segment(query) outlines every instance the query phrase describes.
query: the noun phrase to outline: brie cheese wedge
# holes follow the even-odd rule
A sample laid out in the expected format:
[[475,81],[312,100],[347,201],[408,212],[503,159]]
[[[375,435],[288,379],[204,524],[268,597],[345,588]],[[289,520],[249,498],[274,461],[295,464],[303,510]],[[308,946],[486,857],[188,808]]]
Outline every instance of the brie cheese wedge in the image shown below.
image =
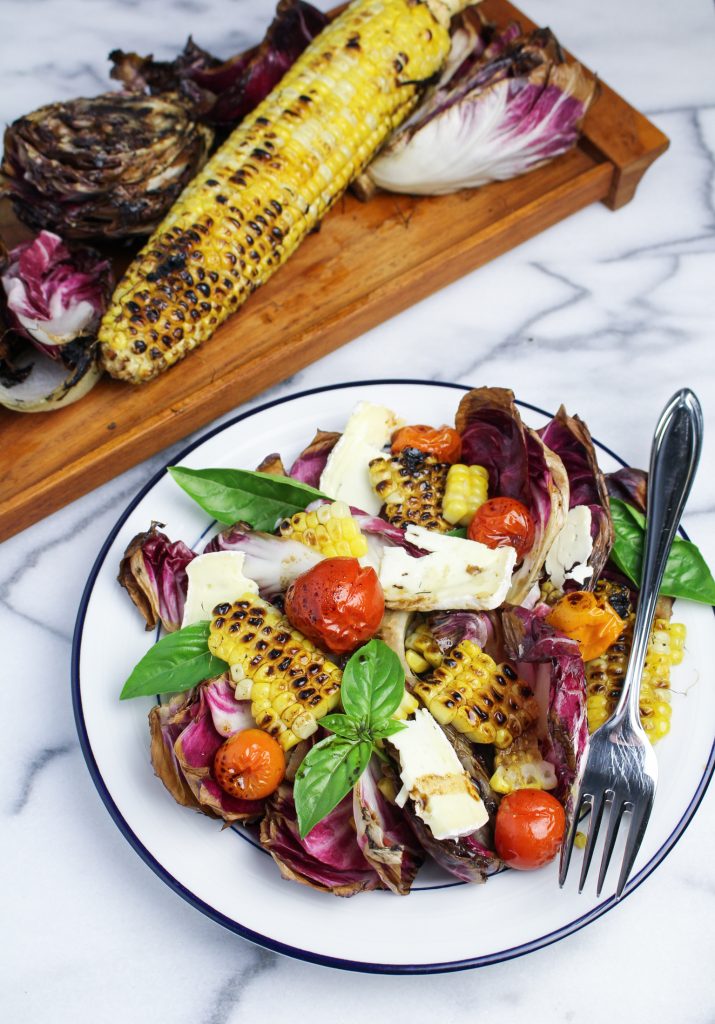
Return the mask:
[[373,489],[370,481],[368,467],[371,460],[384,456],[383,447],[389,443],[393,432],[404,423],[389,409],[366,402],[359,402],[346,424],[344,432],[330,453],[319,483],[319,489],[334,500],[341,500],[354,507],[371,514],[377,514],[381,508],[382,502]]
[[400,760],[400,776],[403,786],[396,798],[397,805],[403,807],[409,797],[413,801],[416,813],[428,826],[436,839],[454,839],[475,832],[488,822],[488,813],[471,780],[462,766],[451,744],[428,710],[417,710],[414,718],[406,722],[406,728],[390,737],[390,742],[398,752]]
[[219,551],[201,555],[194,559],[187,565],[188,589],[183,618],[182,627],[204,620],[210,619],[213,608],[222,603],[232,603],[247,593],[258,594],[258,585],[243,574],[245,554],[241,552]]
[[593,572],[593,568],[586,563],[593,549],[593,540],[591,536],[592,514],[589,506],[579,505],[571,509],[568,513],[564,525],[556,536],[550,548],[545,561],[545,569],[552,583],[561,590],[567,580],[574,580],[582,585]]

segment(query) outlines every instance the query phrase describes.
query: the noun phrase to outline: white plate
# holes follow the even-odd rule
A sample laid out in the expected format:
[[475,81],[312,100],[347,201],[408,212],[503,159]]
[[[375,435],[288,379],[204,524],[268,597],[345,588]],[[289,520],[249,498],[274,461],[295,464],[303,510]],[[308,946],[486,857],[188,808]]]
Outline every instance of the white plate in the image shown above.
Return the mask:
[[[483,965],[526,953],[574,932],[614,906],[615,869],[609,875],[611,886],[598,901],[591,880],[584,895],[577,895],[575,865],[564,890],[558,889],[555,864],[534,873],[505,872],[482,885],[461,885],[432,867],[419,875],[416,890],[403,899],[386,892],[362,893],[346,901],[282,880],[272,858],[250,843],[240,829],[221,830],[217,821],[177,806],[153,774],[149,760],[148,698],[119,703],[118,696],[125,678],[153,640],[116,580],[117,566],[128,541],[155,520],[163,522],[170,537],[194,544],[210,528],[206,515],[161,471],[133,500],[107,538],[89,578],[79,610],[73,648],[73,697],[78,731],[89,770],[103,800],[119,829],[149,866],[186,901],[231,930],[265,946],[296,957],[346,969],[390,973],[428,973]],[[317,389],[263,405],[210,432],[187,449],[176,462],[195,468],[218,466],[255,467],[268,452],[280,451],[287,466],[318,428],[341,430],[353,405],[361,398],[390,406],[411,422],[451,422],[463,387],[432,382],[379,381]],[[683,665],[673,670],[673,721],[671,733],[657,748],[662,774],[649,827],[626,893],[640,884],[672,848],[697,808],[715,767],[712,727],[715,716],[715,688],[707,685],[713,642],[713,612],[706,607],[678,601],[674,618],[688,625],[687,652]],[[600,466],[607,471],[617,468],[621,460],[600,445]],[[537,427],[545,423],[546,413],[521,405],[528,423]]]

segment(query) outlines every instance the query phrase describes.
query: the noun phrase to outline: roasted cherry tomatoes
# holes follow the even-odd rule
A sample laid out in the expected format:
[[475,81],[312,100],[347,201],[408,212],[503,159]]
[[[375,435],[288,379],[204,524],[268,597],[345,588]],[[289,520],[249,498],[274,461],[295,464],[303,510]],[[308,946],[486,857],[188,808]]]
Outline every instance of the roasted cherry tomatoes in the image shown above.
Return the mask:
[[436,428],[424,425],[414,425],[401,428],[394,433],[392,440],[391,449],[393,454],[397,454],[406,448],[414,448],[435,456],[439,461],[452,464],[458,462],[461,455],[461,437],[455,429],[447,426]]
[[535,528],[533,519],[527,508],[519,500],[503,497],[499,497],[488,500],[477,509],[469,525],[467,533],[469,539],[480,542],[492,549],[503,546],[515,547],[519,561],[531,550],[534,542]]
[[560,803],[549,792],[530,789],[521,789],[504,796],[497,812],[495,830],[495,847],[497,854],[509,867],[521,870],[528,870],[540,867],[554,859],[562,844],[565,828],[565,813]]
[[249,729],[236,733],[224,742],[215,754],[213,767],[215,780],[226,793],[238,799],[253,800],[263,799],[275,791],[285,774],[285,755],[278,742],[261,729]]
[[607,600],[585,591],[572,591],[560,599],[547,617],[547,621],[558,630],[579,642],[583,661],[590,661],[605,653],[611,645],[617,641],[626,626],[625,622]]
[[372,637],[379,627],[384,613],[384,595],[376,573],[372,568],[363,568],[356,558],[339,557],[325,559],[296,579],[287,590],[285,601],[286,615],[292,624],[309,639],[318,645],[338,654],[347,653]]

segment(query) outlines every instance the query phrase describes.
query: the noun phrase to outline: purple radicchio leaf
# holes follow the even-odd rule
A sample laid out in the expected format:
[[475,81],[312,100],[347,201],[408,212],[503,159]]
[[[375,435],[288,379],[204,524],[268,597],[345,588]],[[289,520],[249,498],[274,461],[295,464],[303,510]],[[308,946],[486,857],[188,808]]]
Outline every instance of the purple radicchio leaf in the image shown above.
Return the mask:
[[249,527],[239,523],[222,531],[209,541],[203,552],[236,551],[245,553],[244,570],[247,577],[255,581],[264,600],[271,601],[284,592],[297,577],[317,564],[323,558],[320,554],[295,540],[257,531],[251,531]]
[[314,487],[318,488],[320,479],[327,462],[330,453],[341,436],[341,433],[318,430],[315,436],[308,446],[301,452],[291,467],[289,475],[293,478]]
[[190,724],[196,705],[196,693],[193,689],[187,694],[183,693],[173,697],[166,703],[154,706],[149,713],[149,719],[151,738],[151,760],[155,773],[175,800],[181,805],[200,809],[200,806],[182,771],[175,753],[174,744],[183,730]]
[[234,710],[230,710],[230,697],[221,677],[201,685],[192,703],[190,721],[175,740],[174,751],[179,770],[202,812],[210,816],[223,818],[226,822],[243,821],[254,821],[261,817],[265,804],[265,800],[244,800],[228,795],[213,778],[213,762],[216,752],[228,736],[228,732],[219,733],[214,724],[214,715],[223,726],[232,718],[233,724],[246,717],[245,704],[234,700]]
[[150,530],[136,535],[127,546],[119,567],[118,581],[127,591],[130,597],[145,619],[147,630],[154,629],[159,620],[168,632],[177,631],[181,625],[188,586],[187,565],[197,555],[181,541],[173,542],[161,531],[162,523],[152,522]]
[[447,653],[464,640],[470,640],[483,649],[487,644],[493,628],[491,620],[486,613],[463,611],[432,612],[427,618],[427,626],[443,654]]
[[292,785],[285,780],[268,801],[260,830],[260,842],[276,862],[283,877],[338,896],[350,896],[359,892],[383,887],[379,876],[363,855],[357,841],[352,810],[352,798],[349,794],[302,841],[299,836]]
[[402,811],[385,797],[378,787],[381,771],[379,760],[374,755],[353,791],[353,812],[356,828],[358,845],[364,857],[373,867],[386,887],[397,894],[402,895],[409,893],[416,874],[424,859],[424,854],[407,824]]
[[6,307],[12,326],[44,353],[55,359],[60,358],[59,348],[79,338],[93,335],[107,306],[112,287],[111,264],[92,249],[84,248],[70,252],[59,236],[43,229],[33,240],[20,244],[10,251],[1,278],[6,297]]
[[509,497],[517,499],[528,507],[530,503],[528,475],[529,471],[525,430],[511,391],[507,389],[486,387],[470,390],[460,402],[456,416],[456,428],[462,439],[462,460],[469,465],[481,465],[487,470],[489,477],[489,497]]
[[237,700],[234,693],[235,687],[226,677],[222,676],[206,684],[203,691],[215,731],[226,740],[240,731],[257,727],[251,711],[251,702],[247,700]]
[[629,467],[625,467],[605,475],[605,481],[609,496],[619,499],[631,505],[641,512],[645,514],[646,508],[648,475],[645,471]]
[[[557,797],[563,801],[568,818],[573,812],[572,804],[574,783],[579,778],[588,747],[588,735],[586,705],[586,683],[584,665],[578,642],[563,635],[546,621],[550,608],[544,604],[531,611],[520,608],[506,609],[502,615],[505,643],[509,656],[518,662],[545,663],[550,665],[546,725],[547,733],[542,742],[544,756],[554,767],[558,779]],[[537,700],[540,691],[536,686]]]
[[406,816],[409,823],[422,847],[438,864],[451,874],[465,882],[485,882],[486,878],[500,870],[504,866],[494,852],[487,847],[473,834],[456,839],[436,840],[429,828],[416,814],[411,799],[405,806]]
[[440,81],[413,115],[395,134],[368,169],[367,176],[375,185],[392,191],[422,194],[442,194],[514,177],[534,169],[572,148],[578,139],[582,122],[596,93],[597,83],[575,62],[567,63],[555,37],[547,28],[514,38],[513,28],[487,47],[479,36],[471,53],[464,54],[464,36],[456,32],[453,45],[462,61],[455,69],[455,59],[448,60]]

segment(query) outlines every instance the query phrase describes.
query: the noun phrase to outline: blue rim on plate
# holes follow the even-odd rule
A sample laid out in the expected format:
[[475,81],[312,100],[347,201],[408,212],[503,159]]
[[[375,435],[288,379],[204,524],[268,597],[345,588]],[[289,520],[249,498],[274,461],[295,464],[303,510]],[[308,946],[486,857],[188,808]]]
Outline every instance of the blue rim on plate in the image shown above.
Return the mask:
[[[81,699],[79,666],[84,622],[94,585],[109,549],[129,516],[139,503],[166,473],[169,465],[174,465],[207,440],[237,423],[264,411],[307,396],[338,390],[376,385],[418,385],[469,391],[470,386],[445,382],[404,378],[390,378],[359,381],[318,387],[273,400],[240,414],[206,432],[180,452],[144,485],[126,508],[108,535],[94,563],[83,592],[74,629],[71,664],[71,684],[73,708],[81,749],[92,779],[107,810],[120,831],[143,861],[175,892],[187,902],[212,920],[238,935],[268,949],[307,962],[354,972],[397,975],[445,973],[486,966],[521,956],[551,944],[579,930],[613,908],[617,902],[614,896],[563,927],[525,943],[490,954],[448,962],[416,965],[361,962],[321,955],[279,942],[244,926],[220,913],[200,899],[173,877],[143,844],[129,826],[114,802],[105,784],[93,754],[85,722]],[[649,862],[628,882],[622,899],[634,891],[664,859],[683,834],[703,798],[715,770],[715,746],[714,742],[698,786],[685,812],[668,838]],[[594,440],[594,444],[622,466],[628,465],[606,445]],[[517,401],[520,406],[550,418],[552,414],[530,403]],[[680,533],[688,540],[686,532],[681,528]]]

